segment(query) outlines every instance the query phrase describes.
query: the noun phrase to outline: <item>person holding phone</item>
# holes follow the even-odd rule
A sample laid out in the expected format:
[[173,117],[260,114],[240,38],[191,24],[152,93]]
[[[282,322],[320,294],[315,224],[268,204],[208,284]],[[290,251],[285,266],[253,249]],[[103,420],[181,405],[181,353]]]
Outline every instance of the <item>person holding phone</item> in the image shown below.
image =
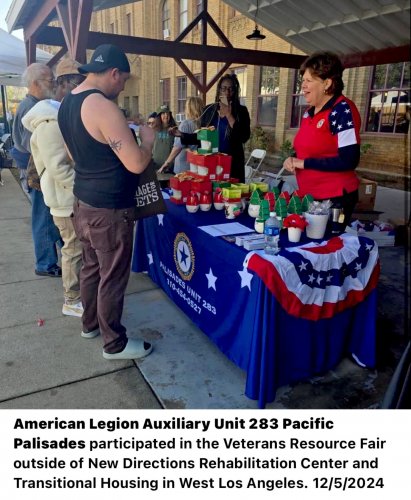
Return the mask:
[[[248,140],[250,136],[250,117],[247,108],[240,103],[240,86],[237,78],[235,74],[226,74],[218,81],[215,102],[205,107],[201,117],[201,127],[208,127],[213,126],[218,130],[219,136],[219,152],[225,153],[232,156],[231,177],[237,178],[240,182],[244,182],[245,178],[245,165],[244,145]],[[175,136],[180,137],[183,145],[200,144],[197,140],[196,134],[187,134],[175,129],[171,129],[170,133]]]

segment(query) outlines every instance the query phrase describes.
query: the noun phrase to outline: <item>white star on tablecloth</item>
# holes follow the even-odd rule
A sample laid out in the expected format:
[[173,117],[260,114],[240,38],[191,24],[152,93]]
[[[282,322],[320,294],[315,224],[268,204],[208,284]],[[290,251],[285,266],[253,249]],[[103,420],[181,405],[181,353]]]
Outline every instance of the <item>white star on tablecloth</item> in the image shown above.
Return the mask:
[[367,244],[366,245],[366,250],[370,251],[373,247],[373,245]]
[[300,270],[301,271],[306,270],[308,263],[304,262],[303,262],[298,266]]
[[159,225],[163,226],[163,222],[164,214],[157,214]]
[[216,290],[216,286],[215,285],[217,278],[217,277],[213,275],[212,269],[210,267],[209,273],[205,275],[207,277],[208,283],[208,288],[212,288],[215,290]]
[[151,252],[147,254],[148,260],[149,265],[153,264],[153,256]]
[[355,270],[358,271],[360,271],[362,267],[360,263],[357,263],[355,266]]
[[241,278],[241,288],[246,287],[248,287],[251,292],[251,281],[253,277],[254,276],[250,273],[248,271],[246,268],[243,268],[243,270],[238,272]]

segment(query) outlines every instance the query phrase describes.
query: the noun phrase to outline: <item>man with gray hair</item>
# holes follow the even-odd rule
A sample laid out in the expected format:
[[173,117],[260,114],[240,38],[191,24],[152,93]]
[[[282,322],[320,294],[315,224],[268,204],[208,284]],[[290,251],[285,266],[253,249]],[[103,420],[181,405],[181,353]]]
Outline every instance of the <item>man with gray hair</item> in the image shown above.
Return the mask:
[[64,293],[64,302],[62,310],[63,315],[82,317],[83,309],[80,298],[79,275],[82,261],[81,256],[82,251],[80,241],[75,233],[72,220],[74,197],[73,193],[74,173],[74,166],[67,153],[57,121],[58,109],[63,98],[86,78],[78,72],[79,63],[69,58],[63,58],[55,69],[57,84],[55,94],[55,99],[44,99],[31,108],[23,118],[23,124],[32,134],[30,142],[32,154],[38,175],[41,175],[40,183],[45,203],[49,208],[55,224],[58,228],[64,244],[61,250],[62,281]]
[[[27,67],[23,75],[23,79],[28,89],[27,95],[21,102],[17,110],[13,126],[13,133],[14,147],[11,154],[21,172],[27,168],[31,152],[30,143],[31,133],[22,125],[22,120],[26,113],[39,101],[52,97],[55,81],[51,69],[43,63],[33,63]],[[61,277],[61,268],[57,265],[58,260],[56,242],[60,240],[59,232],[53,221],[49,208],[45,205],[42,192],[29,187],[29,192],[32,203],[32,233],[35,255],[35,274],[42,276]]]

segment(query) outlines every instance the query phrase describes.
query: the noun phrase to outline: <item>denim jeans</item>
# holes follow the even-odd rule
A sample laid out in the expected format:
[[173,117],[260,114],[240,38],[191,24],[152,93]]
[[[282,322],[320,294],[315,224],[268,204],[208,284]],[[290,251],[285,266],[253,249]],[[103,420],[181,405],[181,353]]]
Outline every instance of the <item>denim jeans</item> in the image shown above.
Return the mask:
[[31,188],[30,193],[32,204],[32,236],[34,245],[35,259],[35,268],[37,271],[46,272],[51,270],[57,266],[58,258],[56,247],[56,243],[60,241],[60,235],[58,230],[54,223],[49,208],[45,205],[42,192]]
[[61,258],[62,278],[65,302],[67,304],[79,303],[80,299],[80,289],[79,276],[82,263],[82,245],[75,232],[73,225],[72,217],[65,217],[53,216],[53,220],[59,231],[64,244],[61,250]]
[[122,351],[127,343],[126,329],[121,322],[125,291],[129,278],[133,244],[134,214],[134,206],[127,209],[94,208],[77,200],[74,203],[74,216],[73,223],[77,234],[83,246],[83,264],[80,274],[80,285],[81,297],[84,310],[82,318],[84,332],[89,332],[99,327],[104,343],[103,347],[105,352],[114,353]]

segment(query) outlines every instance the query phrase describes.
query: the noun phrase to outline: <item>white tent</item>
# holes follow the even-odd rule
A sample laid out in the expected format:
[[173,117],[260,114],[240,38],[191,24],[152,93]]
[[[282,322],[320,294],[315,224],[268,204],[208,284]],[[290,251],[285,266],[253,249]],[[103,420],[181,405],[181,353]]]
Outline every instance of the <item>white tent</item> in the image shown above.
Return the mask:
[[[25,46],[24,42],[0,28],[0,85],[15,86],[24,86],[21,80],[21,76],[27,66]],[[47,52],[37,48],[36,55],[37,61],[46,63],[53,56]]]

